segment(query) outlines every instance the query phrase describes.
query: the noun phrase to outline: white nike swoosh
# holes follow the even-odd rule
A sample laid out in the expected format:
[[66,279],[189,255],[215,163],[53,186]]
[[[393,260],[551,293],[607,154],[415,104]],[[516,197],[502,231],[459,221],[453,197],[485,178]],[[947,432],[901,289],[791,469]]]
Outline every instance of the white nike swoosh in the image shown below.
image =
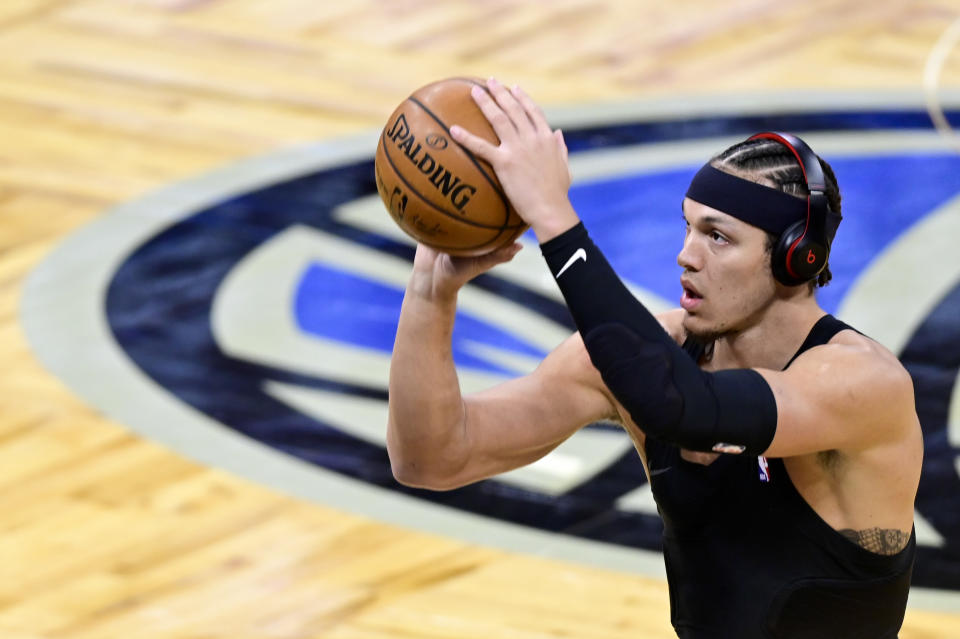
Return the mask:
[[650,469],[650,475],[651,477],[659,475],[664,473],[672,469],[672,466],[656,469]]
[[558,278],[579,259],[581,259],[585,262],[587,259],[586,251],[582,248],[578,248],[555,277]]

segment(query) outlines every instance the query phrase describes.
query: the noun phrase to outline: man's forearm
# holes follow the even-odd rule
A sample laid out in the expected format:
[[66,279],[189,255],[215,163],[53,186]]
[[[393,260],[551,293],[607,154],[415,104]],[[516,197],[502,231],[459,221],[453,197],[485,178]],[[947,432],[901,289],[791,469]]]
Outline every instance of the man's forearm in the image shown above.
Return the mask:
[[415,273],[404,297],[390,369],[389,392],[388,448],[395,475],[413,479],[430,471],[425,464],[438,465],[457,461],[455,453],[463,441],[464,406],[452,354],[451,339],[456,311],[456,299],[436,299]]

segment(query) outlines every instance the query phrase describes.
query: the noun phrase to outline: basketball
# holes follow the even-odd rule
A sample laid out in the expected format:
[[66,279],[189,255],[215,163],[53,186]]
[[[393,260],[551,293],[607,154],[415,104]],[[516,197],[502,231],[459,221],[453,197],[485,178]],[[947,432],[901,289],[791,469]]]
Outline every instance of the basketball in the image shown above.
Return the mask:
[[455,124],[497,145],[500,141],[469,93],[474,85],[485,87],[481,81],[468,78],[450,78],[421,87],[398,106],[388,120],[379,139],[375,160],[375,176],[379,194],[391,216],[400,227],[418,242],[455,256],[474,256],[488,253],[513,242],[527,227],[511,205],[490,165],[453,140],[448,131]]

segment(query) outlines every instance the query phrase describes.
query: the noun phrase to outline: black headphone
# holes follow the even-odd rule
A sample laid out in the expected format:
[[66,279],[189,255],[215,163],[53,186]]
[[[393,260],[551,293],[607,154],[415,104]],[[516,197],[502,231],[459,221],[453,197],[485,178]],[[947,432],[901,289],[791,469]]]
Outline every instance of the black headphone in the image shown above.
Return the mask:
[[825,178],[818,157],[804,141],[791,134],[775,132],[763,132],[752,136],[747,140],[768,139],[781,143],[793,153],[800,165],[809,194],[807,198],[807,215],[805,220],[799,220],[787,228],[780,236],[772,253],[772,269],[774,277],[784,285],[796,286],[815,279],[826,266],[830,249],[826,226],[829,207],[825,192]]

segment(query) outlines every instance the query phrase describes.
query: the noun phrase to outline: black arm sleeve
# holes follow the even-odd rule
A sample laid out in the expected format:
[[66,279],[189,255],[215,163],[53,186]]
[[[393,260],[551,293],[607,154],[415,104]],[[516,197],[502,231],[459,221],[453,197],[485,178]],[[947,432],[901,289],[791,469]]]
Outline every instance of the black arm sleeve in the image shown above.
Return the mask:
[[705,372],[682,350],[647,309],[629,292],[580,223],[561,235],[541,245],[542,252],[582,336],[591,360],[612,393],[647,434],[692,450],[760,454],[769,447],[776,430],[777,409],[772,390],[760,374],[752,369],[725,370],[713,373]]

